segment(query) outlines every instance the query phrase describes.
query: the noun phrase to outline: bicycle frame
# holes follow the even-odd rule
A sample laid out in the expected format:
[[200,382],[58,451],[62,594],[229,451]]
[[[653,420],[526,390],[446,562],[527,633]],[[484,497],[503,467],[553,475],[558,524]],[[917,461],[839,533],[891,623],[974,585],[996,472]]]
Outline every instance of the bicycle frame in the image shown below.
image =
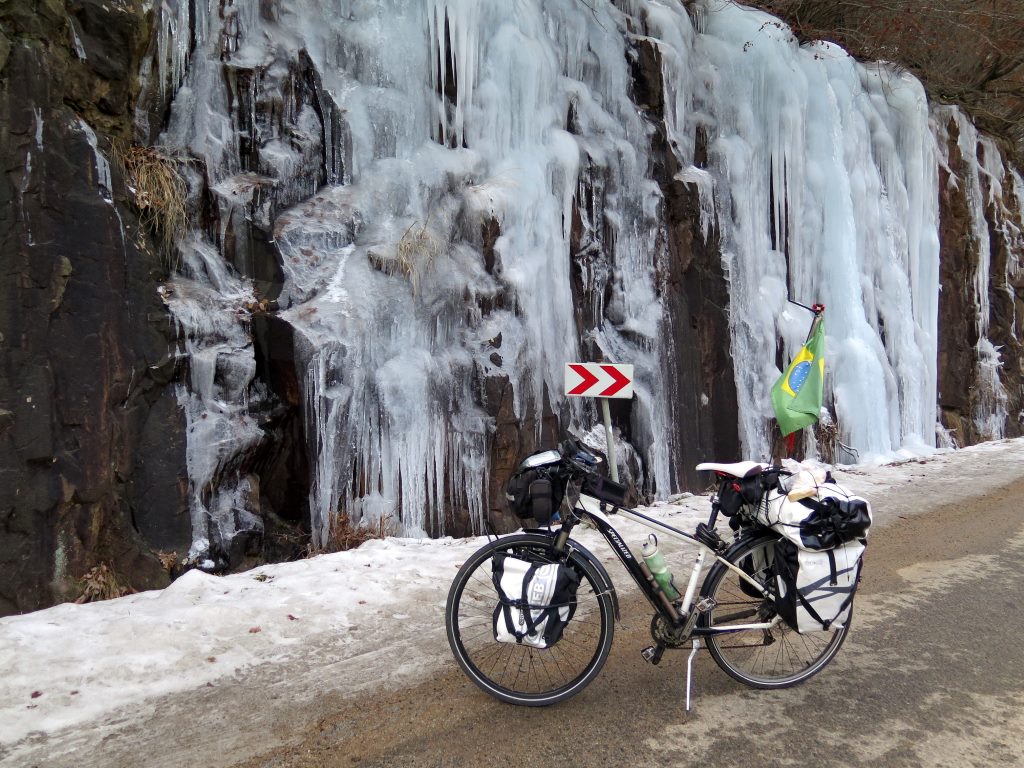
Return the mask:
[[[572,506],[571,522],[556,535],[556,550],[560,551],[567,543],[572,529],[580,521],[587,521],[599,531],[655,610],[672,625],[696,637],[759,629],[772,629],[782,620],[777,614],[770,622],[733,625],[726,627],[696,627],[696,618],[701,609],[693,610],[698,581],[708,554],[768,599],[772,597],[763,586],[694,535],[631,509],[612,506],[609,512],[604,503],[594,500],[601,505],[603,514],[620,516],[638,523],[644,527],[678,540],[697,544],[700,549],[689,576],[682,601],[677,608],[663,593],[644,562],[635,556],[616,529],[605,519],[582,505],[582,500],[578,498]],[[712,512],[707,528],[712,528],[718,512]]]

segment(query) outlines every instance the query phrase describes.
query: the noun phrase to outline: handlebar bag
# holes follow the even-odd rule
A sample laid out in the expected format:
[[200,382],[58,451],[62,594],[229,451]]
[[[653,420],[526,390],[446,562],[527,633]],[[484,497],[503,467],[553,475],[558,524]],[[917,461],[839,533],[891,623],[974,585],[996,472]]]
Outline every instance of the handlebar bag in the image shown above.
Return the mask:
[[492,621],[494,639],[499,642],[521,644],[543,649],[551,647],[559,641],[566,626],[575,613],[579,575],[570,567],[557,563],[533,563],[499,552],[492,559],[492,580],[498,594],[498,603],[493,612]]
[[836,548],[822,551],[811,551],[800,548],[784,537],[775,543],[773,565],[777,588],[776,611],[788,625],[801,634],[843,627],[850,617],[855,593],[859,582],[865,545],[859,541],[850,542]]
[[532,518],[542,525],[547,525],[557,513],[564,494],[564,482],[553,481],[547,469],[528,469],[514,474],[509,480],[506,486],[506,500],[511,511],[521,520]]

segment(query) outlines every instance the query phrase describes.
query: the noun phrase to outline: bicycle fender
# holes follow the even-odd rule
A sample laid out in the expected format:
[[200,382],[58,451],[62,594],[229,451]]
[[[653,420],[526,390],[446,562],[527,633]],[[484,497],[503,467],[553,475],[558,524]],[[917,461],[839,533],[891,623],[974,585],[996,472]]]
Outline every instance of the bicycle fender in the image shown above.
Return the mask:
[[[570,538],[566,544],[585,557],[594,568],[602,582],[601,589],[611,596],[616,621],[621,621],[619,603],[616,590],[608,572],[601,561],[589,550],[576,540]],[[542,534],[553,538],[558,534],[547,529],[524,529],[525,532]]]
[[595,568],[601,578],[604,582],[602,588],[608,592],[612,599],[615,617],[616,621],[621,621],[620,616],[619,602],[615,588],[607,571],[599,559],[585,547],[577,541],[570,538],[568,544],[585,556]]

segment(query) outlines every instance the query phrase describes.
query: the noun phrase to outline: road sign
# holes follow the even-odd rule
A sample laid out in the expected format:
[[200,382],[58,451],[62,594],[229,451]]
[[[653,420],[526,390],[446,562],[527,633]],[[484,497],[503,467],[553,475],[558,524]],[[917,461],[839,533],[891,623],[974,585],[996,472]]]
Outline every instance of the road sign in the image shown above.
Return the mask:
[[568,363],[565,367],[565,395],[572,396],[610,398],[633,398],[633,365],[625,364]]

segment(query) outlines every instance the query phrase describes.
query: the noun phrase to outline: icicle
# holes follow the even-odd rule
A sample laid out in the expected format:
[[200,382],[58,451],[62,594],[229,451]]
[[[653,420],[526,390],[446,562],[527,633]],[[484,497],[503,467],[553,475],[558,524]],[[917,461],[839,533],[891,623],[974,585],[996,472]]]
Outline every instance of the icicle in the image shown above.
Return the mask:
[[86,52],[79,36],[78,31],[78,24],[73,17],[69,17],[70,25],[72,33],[72,40],[77,58],[83,62],[87,60]]
[[999,349],[983,336],[976,345],[976,358],[978,362],[974,410],[974,422],[980,438],[984,440],[997,440],[1003,438],[1007,414],[1008,397],[999,377],[999,370],[1002,366]]
[[113,206],[111,172],[108,160],[99,150],[97,136],[91,127],[79,117],[78,124],[84,134],[94,154],[96,177],[96,182],[102,198]]
[[35,139],[36,147],[41,153],[44,149],[43,138],[44,123],[41,108],[35,108],[34,112],[36,124],[35,135]]
[[179,326],[184,355],[188,360],[190,374],[188,384],[177,387],[177,399],[186,416],[186,463],[189,479],[190,512],[193,532],[192,561],[208,569],[222,564],[211,559],[211,542],[223,553],[227,551],[239,524],[251,528],[256,524],[239,500],[247,482],[243,478],[232,481],[224,476],[226,470],[263,438],[263,431],[248,410],[261,404],[249,400],[249,387],[255,374],[255,360],[247,327],[247,307],[255,300],[251,285],[233,275],[215,250],[195,233],[185,238],[180,245],[181,273],[159,291]]

